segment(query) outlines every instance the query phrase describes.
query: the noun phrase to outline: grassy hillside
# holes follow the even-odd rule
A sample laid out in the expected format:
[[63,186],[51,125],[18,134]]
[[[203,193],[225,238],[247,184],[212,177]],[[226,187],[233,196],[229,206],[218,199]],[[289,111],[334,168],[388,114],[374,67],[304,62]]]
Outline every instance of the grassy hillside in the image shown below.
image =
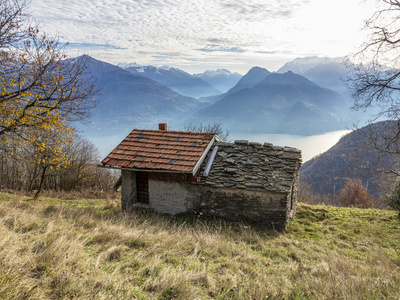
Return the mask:
[[279,233],[221,221],[210,222],[199,217],[193,218],[172,218],[143,213],[128,215],[121,213],[118,200],[51,199],[47,198],[37,201],[8,194],[0,194],[0,299],[212,299],[398,299],[400,292],[400,224],[395,213],[390,211],[338,208],[319,206],[299,205],[297,217],[285,232]]

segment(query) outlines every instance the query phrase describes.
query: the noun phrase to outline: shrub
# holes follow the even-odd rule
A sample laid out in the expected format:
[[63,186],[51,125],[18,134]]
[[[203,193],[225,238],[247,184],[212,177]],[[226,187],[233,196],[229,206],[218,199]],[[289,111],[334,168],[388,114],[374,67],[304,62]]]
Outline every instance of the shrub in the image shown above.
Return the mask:
[[376,206],[377,201],[375,197],[367,192],[367,190],[360,179],[353,179],[347,178],[345,186],[340,190],[338,194],[335,198],[335,202],[340,206],[352,207],[361,208],[371,208]]

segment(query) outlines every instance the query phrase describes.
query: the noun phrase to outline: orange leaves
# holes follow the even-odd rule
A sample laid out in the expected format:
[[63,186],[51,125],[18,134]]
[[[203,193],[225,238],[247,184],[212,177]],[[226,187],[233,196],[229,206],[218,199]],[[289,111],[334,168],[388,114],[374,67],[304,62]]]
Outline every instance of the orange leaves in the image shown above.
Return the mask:
[[335,201],[341,206],[353,207],[362,208],[370,208],[375,206],[376,200],[374,196],[368,193],[366,187],[362,183],[361,179],[353,179],[347,178],[345,186],[340,190],[338,195],[335,197]]
[[[34,149],[36,163],[62,166],[68,160],[62,152],[63,145],[68,145],[71,141],[75,131],[66,124],[72,119],[80,119],[87,115],[85,108],[91,107],[85,102],[94,103],[89,101],[92,95],[92,82],[84,78],[85,63],[75,59],[73,64],[62,60],[67,57],[64,49],[59,47],[58,41],[41,33],[37,27],[24,25],[27,17],[24,11],[25,5],[13,6],[13,1],[0,1],[0,5],[7,16],[1,16],[6,22],[8,31],[0,31],[0,140],[4,147],[12,149],[11,153],[17,157],[25,149]],[[3,23],[1,29],[5,28]]]

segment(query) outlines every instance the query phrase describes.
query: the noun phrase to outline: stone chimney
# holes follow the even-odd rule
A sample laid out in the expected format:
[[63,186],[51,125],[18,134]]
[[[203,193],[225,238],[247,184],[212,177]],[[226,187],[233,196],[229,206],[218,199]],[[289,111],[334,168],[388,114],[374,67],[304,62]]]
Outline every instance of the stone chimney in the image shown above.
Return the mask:
[[159,130],[163,131],[167,131],[167,123],[159,123]]

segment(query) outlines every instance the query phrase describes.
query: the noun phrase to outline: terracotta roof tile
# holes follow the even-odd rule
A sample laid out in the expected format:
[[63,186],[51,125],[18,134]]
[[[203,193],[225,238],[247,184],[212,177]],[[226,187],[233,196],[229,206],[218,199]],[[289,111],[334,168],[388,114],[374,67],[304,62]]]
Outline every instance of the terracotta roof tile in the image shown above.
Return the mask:
[[184,172],[192,172],[196,164],[215,135],[215,133],[201,133],[172,131],[150,130],[144,130],[134,129],[102,162],[103,165],[136,169],[157,170],[166,170]]

